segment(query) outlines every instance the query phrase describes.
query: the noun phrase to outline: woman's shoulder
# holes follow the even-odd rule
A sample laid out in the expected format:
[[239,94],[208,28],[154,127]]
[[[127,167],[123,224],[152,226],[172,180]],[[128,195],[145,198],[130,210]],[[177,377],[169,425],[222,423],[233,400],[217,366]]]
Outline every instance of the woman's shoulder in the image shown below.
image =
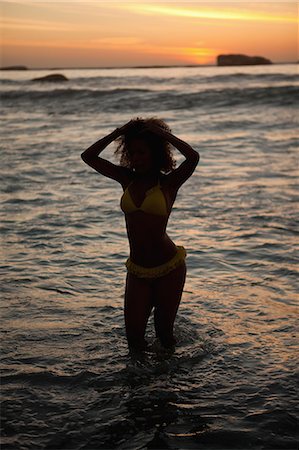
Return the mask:
[[160,172],[159,175],[159,180],[160,184],[164,184],[167,183],[167,174]]
[[125,167],[121,167],[121,168],[123,175],[123,181],[122,185],[123,189],[125,189],[131,184],[135,177],[133,170],[130,169]]
[[169,177],[169,174],[167,174],[161,173],[161,175],[159,179],[159,183],[164,193],[169,193],[167,194],[173,195],[176,191],[173,186]]
[[160,173],[159,180],[159,182],[161,186],[165,186],[165,187],[169,185],[170,185],[171,177],[171,173],[173,172],[168,172],[170,173]]

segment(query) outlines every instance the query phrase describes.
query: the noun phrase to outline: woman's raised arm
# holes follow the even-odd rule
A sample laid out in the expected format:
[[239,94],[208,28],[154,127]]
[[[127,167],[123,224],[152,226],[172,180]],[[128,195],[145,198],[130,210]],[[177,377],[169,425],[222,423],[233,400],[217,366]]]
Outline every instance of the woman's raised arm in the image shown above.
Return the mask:
[[107,146],[124,133],[129,126],[130,122],[128,123],[121,127],[122,128],[117,128],[112,132],[96,142],[86,149],[81,155],[82,160],[91,167],[100,173],[105,176],[113,179],[117,181],[122,185],[127,182],[127,169],[120,166],[114,164],[107,160],[103,158],[99,157],[99,155]]
[[192,174],[196,167],[200,158],[199,153],[192,148],[189,144],[175,136],[171,133],[154,124],[147,124],[147,128],[153,132],[157,134],[166,140],[171,144],[185,157],[185,161],[176,169],[166,176],[169,184],[178,189]]

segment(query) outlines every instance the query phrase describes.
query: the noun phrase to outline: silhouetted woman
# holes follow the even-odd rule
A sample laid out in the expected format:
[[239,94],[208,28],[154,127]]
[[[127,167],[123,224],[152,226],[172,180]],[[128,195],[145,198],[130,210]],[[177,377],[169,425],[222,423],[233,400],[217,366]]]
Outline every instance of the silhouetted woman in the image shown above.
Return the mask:
[[[177,247],[166,233],[167,222],[179,188],[192,174],[199,160],[199,154],[189,145],[172,134],[169,127],[162,120],[154,118],[146,119],[137,118],[118,128],[92,145],[81,154],[83,161],[103,175],[121,183],[124,192],[121,198],[121,208],[125,215],[127,231],[130,248],[130,256],[126,263],[127,273],[125,296],[125,320],[126,332],[129,348],[133,350],[144,350],[148,346],[144,337],[147,323],[153,307],[156,336],[164,347],[169,348],[174,346],[173,328],[185,281],[186,272],[185,259],[186,253],[184,247]],[[116,153],[120,155],[120,166],[98,156],[113,140],[117,140],[118,146]],[[177,169],[172,156],[172,145],[186,158]]]

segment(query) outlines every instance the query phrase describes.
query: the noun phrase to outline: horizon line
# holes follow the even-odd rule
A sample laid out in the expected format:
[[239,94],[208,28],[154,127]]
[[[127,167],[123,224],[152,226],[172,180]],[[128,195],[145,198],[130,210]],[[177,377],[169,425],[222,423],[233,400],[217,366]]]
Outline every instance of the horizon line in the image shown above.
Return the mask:
[[[135,69],[158,68],[179,68],[188,67],[192,68],[205,67],[241,67],[237,65],[225,66],[219,66],[215,63],[213,64],[191,64],[159,65],[154,65],[120,66],[82,66],[65,67],[61,66],[53,67],[29,67],[25,65],[21,64],[16,64],[8,66],[0,67],[0,70],[36,70],[84,70],[117,69]],[[299,61],[275,62],[272,61],[272,65],[298,64]],[[249,67],[253,65],[244,65],[242,66]]]

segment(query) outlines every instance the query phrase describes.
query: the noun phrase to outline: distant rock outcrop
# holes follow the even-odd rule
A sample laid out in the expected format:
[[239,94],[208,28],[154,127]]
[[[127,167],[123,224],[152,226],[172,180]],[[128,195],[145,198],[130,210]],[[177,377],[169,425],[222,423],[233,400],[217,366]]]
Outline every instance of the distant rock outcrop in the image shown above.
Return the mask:
[[241,54],[228,54],[226,55],[219,55],[217,58],[217,65],[220,66],[225,66],[246,65],[256,65],[273,64],[270,60],[260,56],[249,56]]
[[61,74],[51,74],[41,77],[32,79],[32,81],[50,82],[64,82],[69,80],[63,75]]
[[21,65],[18,65],[14,66],[2,67],[1,70],[28,70],[28,67]]

